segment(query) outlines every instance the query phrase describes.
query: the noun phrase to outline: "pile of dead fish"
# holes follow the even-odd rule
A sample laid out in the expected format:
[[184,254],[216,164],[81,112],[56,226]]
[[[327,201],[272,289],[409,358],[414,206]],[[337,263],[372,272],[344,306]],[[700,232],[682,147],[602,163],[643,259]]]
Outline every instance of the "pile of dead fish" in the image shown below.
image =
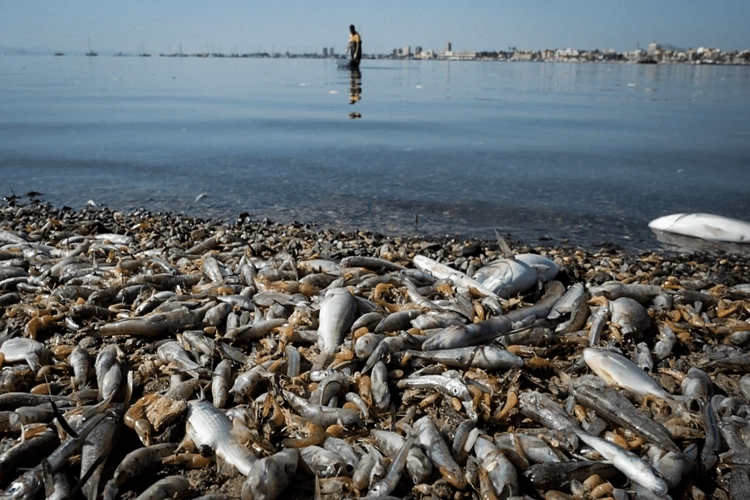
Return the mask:
[[389,496],[399,498],[750,498],[750,340],[750,262],[738,256],[627,254],[609,248],[596,252],[556,248],[510,248],[502,241],[430,241],[240,220],[232,224],[141,211],[129,214],[93,208],[76,211],[35,204],[0,206],[0,435],[0,498],[353,498]]

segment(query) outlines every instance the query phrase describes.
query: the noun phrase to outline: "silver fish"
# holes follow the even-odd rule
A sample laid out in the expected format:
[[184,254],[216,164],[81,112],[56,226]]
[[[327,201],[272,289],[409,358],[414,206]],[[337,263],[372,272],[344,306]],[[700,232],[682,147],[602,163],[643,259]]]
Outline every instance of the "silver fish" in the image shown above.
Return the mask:
[[[425,482],[430,476],[432,472],[432,463],[428,457],[423,453],[419,447],[411,447],[408,453],[405,466],[408,474],[414,484],[420,484]],[[402,436],[394,432],[377,429],[373,429],[369,432],[375,440],[379,448],[383,450],[385,454],[394,458],[404,444],[405,440]]]
[[348,290],[343,288],[335,288],[327,291],[325,297],[321,303],[320,309],[318,335],[318,346],[322,355],[329,358],[338,348],[341,344],[345,335],[349,332],[356,313],[356,303],[354,298]]
[[229,391],[231,380],[231,360],[225,359],[218,364],[214,370],[211,387],[212,399],[214,405],[218,408],[223,408],[227,403],[229,396]]
[[159,480],[153,484],[135,499],[138,500],[162,500],[175,497],[177,495],[181,495],[190,491],[191,487],[190,482],[182,476],[172,475]]
[[432,421],[429,416],[425,416],[414,422],[414,429],[417,434],[417,441],[424,452],[438,469],[443,477],[451,484],[462,491],[467,486],[466,481],[463,471],[453,459],[451,455],[450,450],[438,431],[436,426]]
[[342,457],[334,452],[315,445],[300,448],[300,458],[307,468],[316,475],[322,477],[330,477],[337,476],[345,470],[346,465]]
[[208,401],[189,401],[188,406],[186,434],[196,446],[209,446],[217,456],[221,457],[224,461],[233,466],[243,475],[248,476],[253,464],[257,459],[249,450],[237,442],[231,432],[232,424],[228,417]]
[[481,268],[473,275],[473,279],[480,283],[489,290],[495,293],[498,297],[505,298],[510,298],[531,288],[536,284],[538,276],[536,270],[525,262],[513,258],[509,259],[504,258],[495,261]]
[[638,484],[658,495],[664,495],[668,492],[668,487],[665,481],[655,473],[651,466],[635,454],[619,446],[604,439],[592,436],[576,428],[573,428],[579,438],[598,452],[633,482]]
[[610,302],[611,316],[611,322],[619,324],[621,333],[626,334],[645,331],[650,325],[650,318],[644,307],[633,299],[626,297],[622,297]]
[[609,385],[625,389],[640,397],[652,395],[670,402],[678,401],[678,397],[670,394],[666,391],[652,378],[645,372],[625,357],[608,350],[599,348],[586,348],[583,352],[583,357],[589,368],[593,371]]
[[506,498],[516,496],[519,492],[517,473],[515,468],[512,464],[497,448],[492,441],[483,437],[479,437],[474,444],[474,451],[482,466],[486,470],[491,482],[496,495],[500,498]]
[[514,367],[522,367],[524,363],[523,359],[502,348],[494,346],[476,346],[451,349],[444,349],[429,351],[421,351],[411,350],[406,351],[413,356],[429,360],[429,361],[442,363],[448,366],[457,367],[466,369],[470,367],[480,368],[484,370],[493,370],[506,369]]
[[379,481],[373,485],[368,493],[369,496],[378,497],[384,497],[390,494],[396,487],[401,477],[401,474],[405,466],[408,454],[415,440],[414,436],[409,436],[404,443],[401,448],[393,459],[389,468],[385,476]]
[[279,497],[288,486],[297,468],[299,456],[299,451],[295,449],[284,449],[275,454],[257,461],[253,465],[247,479],[243,485],[241,495],[241,500],[272,500]]
[[458,287],[470,290],[474,290],[482,295],[497,298],[495,292],[489,289],[477,280],[468,276],[462,272],[449,267],[425,256],[415,255],[413,261],[415,267],[421,271],[428,273],[437,279],[449,279]]

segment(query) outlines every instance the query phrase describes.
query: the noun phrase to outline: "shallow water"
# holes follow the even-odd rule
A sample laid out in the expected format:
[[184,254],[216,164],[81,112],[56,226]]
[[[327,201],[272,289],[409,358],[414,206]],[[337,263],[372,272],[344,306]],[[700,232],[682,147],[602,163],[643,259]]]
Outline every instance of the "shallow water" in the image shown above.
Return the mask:
[[[531,244],[545,238],[589,246],[610,242],[635,250],[660,246],[646,225],[650,220],[672,212],[708,212],[750,221],[750,67],[663,65],[364,61],[358,79],[329,60],[280,59],[0,56],[0,195],[38,191],[44,201],[79,208],[89,200],[117,209],[171,210],[232,220],[240,213],[282,221],[291,220],[392,233],[494,237],[494,229]],[[361,99],[350,105],[352,88],[361,92]]]

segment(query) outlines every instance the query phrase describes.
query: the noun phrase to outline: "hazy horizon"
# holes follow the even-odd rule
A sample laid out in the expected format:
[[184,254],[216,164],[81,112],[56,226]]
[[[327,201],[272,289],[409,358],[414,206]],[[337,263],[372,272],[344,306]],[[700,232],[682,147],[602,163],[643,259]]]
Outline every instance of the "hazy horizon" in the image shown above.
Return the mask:
[[365,54],[387,54],[406,45],[442,51],[450,41],[454,50],[489,51],[507,50],[510,46],[537,51],[545,48],[612,49],[622,52],[642,48],[653,42],[684,48],[710,47],[725,50],[750,50],[750,2],[723,0],[709,3],[668,0],[634,4],[616,1],[563,0],[550,4],[538,1],[520,3],[501,0],[490,2],[413,1],[405,4],[391,0],[365,0],[356,4],[335,0],[318,5],[298,0],[283,0],[273,3],[232,0],[213,3],[185,0],[176,4],[139,0],[124,3],[111,0],[79,0],[72,2],[49,0],[0,0],[0,46],[29,50],[87,51],[89,39],[97,52],[150,53],[177,52],[181,44],[184,53],[208,52],[239,53],[265,52],[320,53],[323,47],[333,47],[339,54],[345,51],[349,24],[354,24],[362,35]]

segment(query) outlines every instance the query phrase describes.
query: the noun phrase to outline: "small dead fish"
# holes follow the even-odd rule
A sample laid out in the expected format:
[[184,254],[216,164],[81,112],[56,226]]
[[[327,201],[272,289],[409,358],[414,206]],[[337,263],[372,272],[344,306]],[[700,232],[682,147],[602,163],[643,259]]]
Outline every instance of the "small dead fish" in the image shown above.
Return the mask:
[[297,468],[299,456],[299,451],[295,449],[284,449],[279,452],[255,462],[252,467],[247,479],[242,486],[241,500],[272,500],[279,497],[288,486]]
[[428,415],[421,418],[414,423],[414,429],[417,434],[417,441],[420,445],[425,453],[439,470],[442,476],[451,484],[458,489],[462,490],[466,488],[466,481],[463,471],[453,459],[451,455],[450,450],[438,431],[436,427]]
[[479,437],[474,444],[474,451],[482,466],[486,470],[491,483],[496,495],[500,498],[507,498],[516,496],[519,492],[517,473],[515,468],[511,462],[497,449],[493,442],[483,437]]
[[494,346],[479,346],[475,347],[467,347],[451,349],[444,349],[429,351],[421,351],[411,350],[406,351],[413,356],[429,360],[429,361],[442,363],[448,366],[457,367],[466,369],[470,367],[479,368],[486,370],[493,370],[506,369],[514,367],[522,367],[524,363],[523,359],[502,348]]
[[583,352],[583,358],[589,368],[593,371],[609,385],[625,389],[640,397],[644,397],[649,394],[670,402],[678,401],[679,397],[670,394],[666,391],[652,378],[645,372],[625,357],[608,350],[599,348],[586,348]]
[[186,428],[186,434],[196,446],[208,446],[214,450],[215,454],[234,467],[243,475],[248,476],[253,464],[257,459],[249,450],[238,443],[231,433],[232,424],[228,417],[208,401],[189,401],[188,406],[188,412]]
[[[419,447],[411,447],[408,453],[405,466],[408,474],[414,484],[420,484],[425,482],[430,476],[432,472],[432,463],[428,457],[423,453]],[[394,432],[377,429],[371,429],[371,435],[375,440],[379,448],[383,450],[385,454],[392,458],[396,456],[398,452],[403,446],[405,441],[404,437]]]
[[665,495],[668,490],[668,486],[664,480],[656,474],[649,464],[633,453],[619,446],[604,439],[592,436],[576,428],[573,428],[579,438],[598,452],[633,482],[638,484],[658,495]]
[[341,344],[345,335],[349,332],[356,313],[356,301],[349,291],[343,288],[335,288],[327,291],[325,297],[321,303],[320,310],[318,334],[318,346],[322,355],[330,358]]
[[183,476],[173,475],[175,476],[169,476],[159,480],[153,484],[135,499],[138,500],[164,500],[175,497],[175,495],[181,495],[190,491],[191,487],[190,482]]
[[414,436],[409,436],[404,443],[399,451],[393,459],[389,468],[385,476],[378,482],[373,485],[368,493],[369,496],[378,497],[384,497],[390,494],[396,487],[401,477],[401,474],[405,466],[408,454],[415,440]]
[[611,316],[611,321],[620,325],[620,330],[622,334],[627,334],[645,331],[650,325],[650,318],[644,307],[633,299],[626,297],[622,297],[610,302]]

